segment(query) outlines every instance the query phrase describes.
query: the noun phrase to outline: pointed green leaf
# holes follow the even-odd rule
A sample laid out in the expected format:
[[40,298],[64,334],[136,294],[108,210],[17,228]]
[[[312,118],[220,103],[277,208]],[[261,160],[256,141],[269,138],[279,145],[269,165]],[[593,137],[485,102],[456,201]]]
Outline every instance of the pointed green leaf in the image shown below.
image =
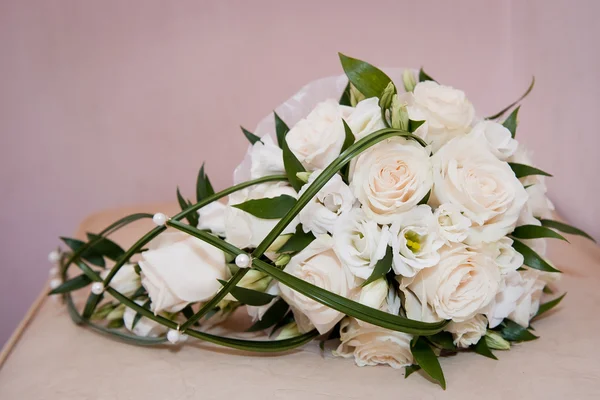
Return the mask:
[[340,60],[343,68],[350,82],[367,98],[376,97],[380,97],[387,86],[392,81],[385,73],[372,65],[366,62],[346,56],[341,53],[339,53]]
[[513,248],[518,252],[522,254],[524,258],[524,264],[531,268],[536,269],[543,271],[560,273],[560,271],[554,268],[545,260],[533,250],[522,242],[515,239],[513,242]]
[[568,240],[558,233],[547,227],[535,225],[524,225],[514,228],[516,229],[512,232],[512,236],[521,239],[553,238],[563,240],[568,242]]
[[243,133],[252,146],[253,145],[257,142],[262,142],[260,138],[251,132],[245,129],[244,127],[240,126],[241,129]]
[[115,261],[119,259],[125,252],[123,248],[111,240],[105,237],[90,233],[86,233],[89,241],[97,240],[96,244],[92,245],[92,249],[102,255],[110,259]]
[[488,347],[485,337],[482,337],[476,344],[474,349],[476,353],[491,359],[497,360],[497,358]]
[[503,109],[499,112],[491,116],[486,118],[487,119],[495,119],[499,118],[503,115],[522,100],[531,92],[534,87],[535,83],[535,77],[532,77],[532,80],[527,90],[520,98]]
[[587,238],[595,243],[596,241],[595,239],[585,232],[579,229],[568,224],[553,220],[547,219],[541,219],[542,226],[555,229],[565,233],[570,234],[581,236]]
[[288,304],[284,300],[280,298],[265,312],[261,319],[256,321],[247,331],[250,332],[254,332],[264,330],[270,328],[276,324],[284,318],[289,309]]
[[406,367],[405,368],[405,379],[407,378],[413,373],[420,370],[421,368],[420,366],[416,365],[411,365]]
[[214,195],[215,192],[209,179],[205,172],[205,167],[203,163],[199,171],[197,179],[196,188],[197,201],[199,202],[204,199],[210,196]]
[[520,107],[520,106],[516,108],[515,108],[508,118],[504,121],[502,125],[507,128],[510,132],[513,139],[516,135],[516,131],[518,123],[518,114]]
[[425,373],[430,376],[433,380],[437,381],[444,390],[446,389],[446,382],[438,359],[425,338],[419,337],[412,345],[411,351],[415,360]]
[[[344,119],[342,121],[344,126],[345,134],[345,139],[342,147],[341,152],[343,152],[352,145],[355,141],[355,136],[350,127],[349,127]],[[340,173],[345,183],[349,183],[349,163],[340,170]]]
[[419,73],[419,82],[429,81],[433,81],[436,82],[435,79],[434,79],[426,73],[425,72],[423,68],[420,68]]
[[286,136],[289,131],[289,128],[285,122],[280,118],[278,114],[274,111],[275,127],[277,140],[279,147],[283,149],[284,144],[284,140]]
[[294,154],[289,147],[285,138],[282,138],[282,147],[284,166],[286,175],[291,186],[292,186],[298,193],[304,184],[304,182],[299,178],[298,178],[297,174],[302,172],[306,172],[304,167]]
[[[180,207],[182,211],[184,211],[191,207],[191,204],[181,195],[179,187],[177,187],[177,199]],[[198,224],[199,216],[197,212],[192,212],[186,216],[186,218],[190,224],[190,225],[197,226]]]
[[388,246],[385,255],[382,259],[377,262],[371,274],[367,280],[361,285],[363,287],[385,276],[392,266],[392,262],[393,256],[392,248]]
[[293,312],[290,309],[284,316],[281,320],[274,325],[269,334],[269,337],[271,337],[279,330],[295,321]]
[[429,190],[422,200],[417,204],[420,205],[427,204],[429,200],[431,194],[431,190]]
[[417,120],[419,121],[411,120],[409,118],[409,132],[413,133],[422,125],[427,121],[424,120]]
[[509,162],[509,165],[515,174],[516,178],[520,178],[532,175],[541,175],[545,176],[552,177],[552,175],[548,173],[534,167],[527,165],[517,163],[513,163]]
[[522,341],[529,341],[534,340],[539,338],[534,335],[526,328],[525,328],[513,321],[506,318],[501,325],[500,333],[503,338],[509,341],[521,342]]
[[[254,306],[261,306],[269,304],[276,296],[267,293],[261,292],[251,289],[236,286],[231,290],[230,294],[234,297],[240,302],[247,305]],[[224,286],[228,282],[220,279],[218,281]]]
[[446,332],[440,332],[434,335],[426,337],[432,344],[441,349],[455,352],[458,348],[454,345],[452,333]]
[[66,293],[76,290],[80,289],[88,285],[92,282],[84,273],[66,281],[59,286],[49,292],[49,295],[52,295]]
[[552,300],[540,305],[538,310],[534,317],[535,318],[536,318],[548,311],[552,309],[559,304],[566,295],[566,293],[559,297],[553,300]]
[[282,195],[272,198],[268,198],[249,200],[240,204],[233,205],[233,207],[240,209],[253,215],[259,218],[268,219],[278,219],[284,217],[297,201],[294,197],[287,195]]
[[339,104],[343,106],[351,106],[350,93],[350,83],[349,81],[344,90],[339,100]]
[[[100,254],[92,248],[88,248],[81,253],[81,258],[82,258],[92,264],[101,267],[105,267],[105,261],[102,255]],[[85,242],[76,239],[64,237],[59,238],[70,248],[75,252],[80,248],[85,245]]]
[[90,293],[90,294],[86,302],[82,316],[83,319],[88,320],[90,319],[96,307],[102,300],[104,296],[103,292],[99,295],[93,294],[95,293]]
[[304,232],[300,223],[297,227],[295,232],[281,248],[276,252],[281,253],[298,252],[302,250],[310,244],[315,238],[314,234],[311,232]]

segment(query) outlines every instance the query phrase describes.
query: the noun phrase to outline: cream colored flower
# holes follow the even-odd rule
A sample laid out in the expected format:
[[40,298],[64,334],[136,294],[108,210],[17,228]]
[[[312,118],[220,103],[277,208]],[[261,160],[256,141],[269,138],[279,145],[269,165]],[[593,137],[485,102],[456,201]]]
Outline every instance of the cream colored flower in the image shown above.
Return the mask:
[[477,343],[486,333],[487,324],[487,320],[484,315],[480,314],[464,322],[450,322],[445,330],[452,333],[454,339],[454,343],[457,347],[466,348]]

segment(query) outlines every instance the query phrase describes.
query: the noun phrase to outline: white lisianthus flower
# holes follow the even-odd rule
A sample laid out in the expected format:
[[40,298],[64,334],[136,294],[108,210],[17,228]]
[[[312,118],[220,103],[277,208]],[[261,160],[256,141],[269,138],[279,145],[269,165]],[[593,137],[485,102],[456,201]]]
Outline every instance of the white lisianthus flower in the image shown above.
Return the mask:
[[380,143],[359,156],[352,173],[350,187],[356,197],[362,205],[368,217],[381,224],[391,223],[398,218],[399,214],[411,210],[424,198],[431,189],[433,181],[431,164],[428,150],[415,141],[398,137],[390,139]]
[[323,169],[331,163],[340,153],[345,139],[345,132],[342,120],[348,117],[352,109],[351,107],[341,106],[333,98],[329,100],[319,103],[310,113],[307,117],[301,120],[294,126],[290,130],[286,136],[287,143],[290,149],[307,170],[312,171],[319,169]]
[[470,135],[481,137],[487,144],[490,151],[500,160],[505,161],[515,153],[519,144],[516,140],[512,138],[511,132],[505,127],[503,125],[493,121],[484,120],[477,123],[470,132]]
[[515,271],[523,265],[524,258],[522,254],[518,252],[512,247],[513,241],[511,238],[505,236],[495,242],[484,243],[477,246],[478,251],[484,252],[494,259],[502,275],[506,275],[514,271]]
[[464,322],[450,322],[445,330],[453,334],[454,343],[457,347],[466,348],[477,343],[486,333],[487,324],[487,320],[485,316],[481,314],[479,314],[474,317]]
[[224,252],[201,240],[179,232],[165,232],[151,242],[148,250],[141,253],[141,259],[138,263],[142,272],[142,284],[146,289],[151,300],[151,309],[156,314],[162,311],[177,312],[190,303],[205,301],[213,297],[222,286],[217,279],[226,280],[231,276],[229,270],[226,265]]
[[451,203],[444,203],[437,208],[434,215],[440,228],[440,235],[445,242],[448,243],[454,242],[455,243],[461,242],[467,238],[468,230],[471,225],[471,220],[463,215],[461,213],[459,207]]
[[[278,219],[264,219],[256,217],[244,211],[231,206],[255,199],[274,198],[283,195],[288,195],[296,198],[297,194],[292,187],[283,182],[276,183],[266,183],[258,185],[235,192],[229,196],[228,206],[225,212],[225,235],[228,242],[240,248],[256,247],[260,243],[279,221]],[[282,233],[285,234],[294,232],[298,222],[295,218]]]
[[[315,235],[329,232],[332,233],[337,220],[343,214],[351,210],[355,200],[351,190],[343,181],[340,175],[337,174],[332,177],[304,208],[298,213],[298,218],[305,233],[310,231]],[[298,198],[302,195],[320,174],[323,171],[315,171],[310,176],[307,183],[303,186],[298,194]]]
[[341,216],[335,225],[333,234],[334,244],[334,249],[338,257],[342,262],[357,278],[368,279],[373,271],[376,262],[384,257],[389,241],[391,237],[387,226],[380,227],[375,221],[369,219],[361,208],[355,208]]
[[431,200],[432,204],[450,203],[458,206],[462,214],[469,218],[472,222],[466,242],[470,244],[496,241],[514,230],[521,211],[527,200],[527,193],[507,163],[498,160],[487,148],[480,138],[468,136],[451,140],[432,157],[434,182]]
[[381,109],[378,103],[378,98],[374,97],[360,101],[351,112],[346,121],[354,134],[357,140],[362,138],[378,130],[387,128],[382,119]]
[[371,325],[361,325],[355,318],[345,318],[342,322],[340,328],[340,339],[341,343],[333,355],[346,358],[354,358],[355,362],[358,366],[370,366],[380,364],[387,364],[396,369],[411,365],[413,364],[413,358],[410,346],[412,336],[408,334],[389,330],[379,327]]
[[478,314],[486,312],[499,289],[501,281],[501,275],[493,259],[484,253],[472,251],[462,244],[442,248],[440,262],[433,267],[424,269],[412,278],[402,277],[400,288],[405,294],[406,299],[405,306],[408,318],[430,322],[443,319],[450,319],[456,322],[464,322]]
[[272,138],[268,135],[264,135],[261,139],[252,146],[249,152],[250,158],[250,179],[257,179],[265,176],[283,174],[285,173],[285,169],[283,161],[283,153],[280,147],[274,143]]
[[[395,315],[399,314],[401,303],[400,298],[394,287],[388,284],[386,278],[380,278],[363,287],[361,287],[359,292],[355,295],[355,300],[364,305]],[[360,325],[371,326],[376,326],[358,319],[357,321]]]
[[[141,285],[141,281],[140,277],[136,272],[133,264],[124,264],[113,277],[109,286],[116,290],[125,296],[133,295]],[[108,269],[101,272],[102,279],[105,279],[110,272]]]
[[[338,295],[349,298],[353,289],[357,288],[357,282],[354,277],[338,258],[333,250],[333,239],[327,235],[319,235],[307,247],[292,258],[283,271]],[[345,316],[343,314],[301,294],[280,283],[279,288],[283,299],[289,304],[293,311],[300,330],[304,332],[310,330],[312,325],[322,334],[327,332]]]
[[469,132],[474,116],[474,109],[463,92],[448,86],[444,86],[432,81],[425,81],[417,84],[413,92],[413,101],[408,107],[409,118],[413,120],[425,120],[424,129],[415,133],[424,132],[423,139],[432,146],[434,152],[454,137],[461,136]]
[[496,327],[516,309],[517,302],[524,293],[524,284],[520,272],[516,271],[513,271],[504,276],[500,289],[496,295],[494,300],[491,304],[491,306],[487,313],[490,328]]
[[527,269],[523,271],[519,271],[522,279],[523,293],[516,302],[516,308],[507,317],[523,327],[528,327],[530,321],[535,315],[539,309],[543,289],[546,283],[542,278],[541,280],[539,271],[531,269]]
[[429,205],[419,205],[408,212],[401,215],[399,220],[395,221],[391,226],[390,230],[391,238],[390,242],[393,252],[393,268],[395,273],[402,276],[411,277],[421,270],[436,265],[440,259],[438,251],[444,243],[439,234],[439,227]]
[[[167,332],[168,328],[152,320],[145,317],[141,317],[134,327],[133,322],[137,313],[138,312],[128,307],[126,307],[124,311],[123,318],[124,324],[126,328],[137,336],[144,337],[158,337],[163,335]],[[141,306],[143,305],[143,301],[139,300],[135,300],[136,303]]]
[[198,212],[199,218],[198,229],[205,230],[209,230],[216,235],[223,236],[225,235],[225,213],[227,206],[221,202],[215,201],[199,209]]

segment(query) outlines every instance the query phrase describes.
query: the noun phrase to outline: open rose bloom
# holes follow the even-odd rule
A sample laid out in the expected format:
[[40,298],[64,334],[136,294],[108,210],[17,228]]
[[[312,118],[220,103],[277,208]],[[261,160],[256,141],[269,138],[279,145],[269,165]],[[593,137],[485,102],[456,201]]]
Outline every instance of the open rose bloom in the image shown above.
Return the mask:
[[[302,346],[314,339],[338,341],[332,355],[353,359],[357,366],[384,364],[411,372],[420,370],[445,387],[438,357],[470,351],[495,359],[494,350],[509,350],[512,343],[535,339],[530,322],[559,303],[561,297],[551,295],[560,274],[545,257],[545,240],[565,240],[559,232],[586,234],[552,218],[553,205],[546,196],[545,172],[533,166],[526,149],[517,141],[518,109],[514,104],[491,118],[480,116],[466,93],[434,80],[422,71],[395,69],[379,70],[366,62],[340,55],[345,75],[321,79],[307,85],[258,124],[254,131],[242,130],[250,144],[246,155],[234,173],[235,186],[215,194],[203,167],[198,175],[196,203],[177,193],[182,212],[175,216],[135,214],[118,222],[116,228],[140,218],[152,217],[158,226],[126,251],[105,237],[113,228],[73,248],[70,256],[60,258],[63,279],[68,268],[75,264],[84,273],[52,290],[70,299],[70,291],[91,284],[91,295],[82,314],[68,301],[74,316],[115,337],[145,344],[168,342],[178,344],[190,337],[241,350],[279,352]],[[216,335],[217,324],[243,314],[248,323],[237,332]],[[97,272],[106,257],[115,261],[113,269]]]

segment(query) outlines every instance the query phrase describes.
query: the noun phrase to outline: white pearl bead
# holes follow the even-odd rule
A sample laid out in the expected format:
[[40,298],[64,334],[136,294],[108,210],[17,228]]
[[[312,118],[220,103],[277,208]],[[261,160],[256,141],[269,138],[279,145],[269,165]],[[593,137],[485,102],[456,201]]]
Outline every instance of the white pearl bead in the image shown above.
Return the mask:
[[49,271],[49,276],[52,277],[57,276],[59,272],[59,268],[57,267],[51,267]]
[[61,256],[59,251],[55,250],[48,254],[48,261],[53,264],[55,264],[59,262]]
[[170,329],[167,334],[167,339],[170,343],[175,344],[179,341],[181,336],[178,330]]
[[49,283],[49,287],[52,289],[55,289],[62,284],[62,280],[58,278],[53,278],[55,279],[51,279]]
[[236,256],[235,260],[235,264],[240,268],[247,268],[251,265],[251,260],[249,256],[248,255],[243,253]]
[[166,223],[168,219],[168,217],[163,213],[155,213],[153,217],[153,222],[158,226],[164,226]]
[[104,290],[104,286],[102,282],[94,282],[91,287],[91,292],[96,295],[101,295]]

